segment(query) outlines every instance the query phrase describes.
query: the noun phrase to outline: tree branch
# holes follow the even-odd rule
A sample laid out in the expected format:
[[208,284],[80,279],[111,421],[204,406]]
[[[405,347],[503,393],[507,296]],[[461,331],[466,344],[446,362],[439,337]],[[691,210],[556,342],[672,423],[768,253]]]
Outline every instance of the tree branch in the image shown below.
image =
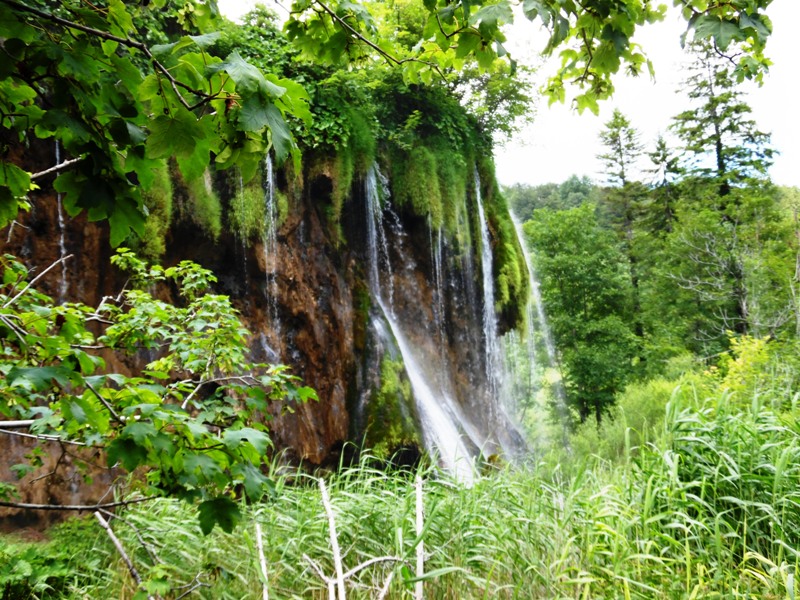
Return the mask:
[[156,496],[145,497],[122,501],[91,505],[63,505],[43,504],[23,503],[0,500],[0,507],[12,508],[30,510],[46,510],[69,511],[96,511],[102,509],[106,509],[131,505],[148,501],[155,499]]
[[[110,33],[81,24],[17,2],[13,0],[0,0],[0,2],[20,11],[29,13],[71,29],[75,29],[105,40],[116,42],[127,47],[136,49],[143,53],[152,63],[156,70],[160,72],[170,83],[176,95],[183,106],[190,111],[214,98],[214,97],[192,87],[174,78],[167,68],[154,57],[147,45],[141,42],[117,36]],[[193,106],[187,102],[178,89],[179,87],[204,100],[198,104]]]
[[67,168],[83,160],[86,158],[82,156],[76,158],[64,161],[54,166],[43,171],[31,174],[30,177],[31,180],[35,180],[53,173],[58,172]]
[[[142,585],[142,580],[130,558],[125,551],[120,541],[114,533],[107,521],[102,516],[99,511],[95,511],[94,515],[99,523],[107,533],[112,542],[126,565],[129,572],[137,585],[137,587],[141,589]],[[147,596],[148,600],[154,600],[153,596],[149,594]]]
[[430,67],[444,80],[444,75],[436,64],[414,58],[399,59],[389,53],[357,31],[354,27],[337,14],[321,0],[314,0],[329,16],[352,36],[372,49],[385,59],[389,64],[401,65],[408,62],[417,62]]
[[[80,446],[87,446],[87,443],[82,442],[67,440],[61,438],[57,436],[43,435],[33,434],[14,431],[4,429],[0,429],[0,434],[9,435],[59,443]],[[7,422],[0,422],[0,425],[5,426]],[[24,427],[21,424],[20,427]]]
[[[73,257],[73,255],[69,254],[54,262],[32,280],[18,293],[4,304],[2,308],[6,308],[11,305],[22,296],[38,281],[59,264]],[[0,0],[3,2],[6,0]]]

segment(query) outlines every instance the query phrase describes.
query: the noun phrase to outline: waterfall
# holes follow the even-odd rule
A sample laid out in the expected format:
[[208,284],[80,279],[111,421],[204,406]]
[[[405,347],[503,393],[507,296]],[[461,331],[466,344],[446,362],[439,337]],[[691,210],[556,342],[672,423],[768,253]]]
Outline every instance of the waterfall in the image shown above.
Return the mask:
[[278,283],[277,279],[278,265],[277,225],[279,216],[275,193],[275,177],[272,159],[268,152],[265,159],[264,199],[265,203],[265,219],[263,249],[266,280],[266,289],[269,324],[275,335],[279,338],[281,330],[281,325],[278,312]]
[[393,276],[387,239],[384,226],[383,211],[381,202],[382,198],[389,198],[388,181],[375,164],[368,169],[365,181],[365,190],[367,205],[367,228],[370,258],[369,265],[369,278],[370,292],[373,298],[381,298],[382,290],[379,272],[383,271],[386,275],[385,280],[385,287],[388,299],[389,313],[394,314],[393,299],[394,301]]
[[[59,303],[63,303],[67,295],[68,289],[67,267],[65,258],[67,254],[65,239],[65,231],[66,227],[61,193],[57,191],[57,218],[59,230],[59,257],[61,260],[61,278],[59,286]],[[55,165],[61,165],[61,158],[60,143],[57,139],[55,142]]]
[[493,393],[498,392],[500,380],[499,371],[500,367],[497,325],[494,307],[495,303],[493,269],[493,259],[488,224],[483,206],[480,188],[481,183],[477,167],[474,173],[475,195],[481,230],[481,261],[483,292],[483,332],[485,343],[485,363],[486,375]]
[[513,213],[510,214],[514,226],[518,241],[522,249],[528,272],[530,292],[526,308],[528,327],[526,343],[529,363],[531,367],[531,387],[537,387],[533,381],[534,377],[534,367],[538,362],[536,347],[537,335],[537,324],[539,336],[543,342],[546,355],[546,361],[545,368],[557,373],[551,385],[557,412],[563,424],[566,425],[568,412],[566,404],[566,397],[562,382],[556,349],[547,320],[540,291],[540,286],[533,262],[527,247],[521,223]]
[[[388,326],[400,352],[411,386],[423,439],[429,451],[441,461],[444,467],[460,481],[471,485],[475,475],[472,456],[463,439],[461,429],[468,430],[466,422],[452,399],[423,368],[424,361],[417,356],[416,348],[408,341],[406,332],[400,320],[396,317],[392,306],[385,303],[382,289],[392,290],[392,276],[380,199],[378,182],[385,181],[376,164],[369,168],[365,184],[367,211],[368,259],[369,286],[372,298],[380,313],[372,318],[384,320]],[[382,285],[380,277],[381,269],[386,276]]]
[[[441,226],[437,229],[436,240],[434,244],[433,235],[433,228],[429,219],[429,229],[433,271],[434,279],[434,296],[433,300],[434,318],[438,331],[440,348],[444,351],[446,342],[445,327],[444,286],[444,277],[442,260],[443,250],[443,235]],[[444,363],[444,357],[442,354],[442,359]]]

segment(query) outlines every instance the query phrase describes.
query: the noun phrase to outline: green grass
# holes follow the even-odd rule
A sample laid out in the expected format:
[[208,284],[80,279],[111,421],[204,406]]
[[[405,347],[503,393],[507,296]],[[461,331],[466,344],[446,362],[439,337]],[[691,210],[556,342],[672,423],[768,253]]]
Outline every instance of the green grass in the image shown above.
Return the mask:
[[[617,463],[586,454],[568,464],[555,464],[546,457],[522,468],[489,468],[469,489],[428,468],[420,473],[424,480],[426,578],[424,585],[426,598],[759,598],[792,599],[800,544],[800,438],[796,406],[779,413],[754,401],[745,408],[725,394],[712,400],[669,401],[658,440],[637,449],[629,445]],[[327,521],[316,477],[275,471],[276,490],[273,500],[245,509],[245,522],[230,535],[217,530],[203,538],[191,507],[165,500],[130,509],[113,525],[144,577],[171,599],[202,582],[190,598],[260,598],[261,586],[254,534],[255,521],[262,524],[271,598],[327,598],[327,586],[311,567],[311,561],[330,577],[335,573]],[[414,474],[379,471],[366,462],[327,477],[345,571],[375,557],[394,556],[400,561],[373,564],[348,581],[348,598],[374,598],[393,572],[388,598],[411,598],[416,544]],[[70,573],[53,584],[63,598],[131,598],[135,589],[116,552],[92,522],[55,530],[56,545],[78,548],[78,555],[65,563]],[[136,532],[160,561],[159,567],[141,544]],[[12,554],[23,552],[26,545],[16,545]]]

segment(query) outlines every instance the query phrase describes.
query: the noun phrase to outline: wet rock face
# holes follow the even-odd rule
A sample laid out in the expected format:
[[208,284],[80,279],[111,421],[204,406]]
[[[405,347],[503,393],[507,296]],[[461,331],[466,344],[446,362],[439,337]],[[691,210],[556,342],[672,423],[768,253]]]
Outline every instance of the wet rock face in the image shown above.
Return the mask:
[[[347,399],[354,381],[355,366],[353,293],[358,273],[358,262],[346,251],[331,244],[320,207],[325,202],[307,195],[290,203],[289,213],[277,233],[277,256],[266,257],[262,243],[254,241],[245,247],[233,236],[225,233],[216,243],[184,223],[177,223],[167,235],[167,253],[161,264],[169,265],[188,258],[215,272],[219,280],[217,292],[229,294],[251,336],[251,348],[254,361],[284,363],[319,395],[319,401],[293,407],[292,414],[275,405],[270,431],[277,451],[286,451],[288,459],[309,464],[322,464],[341,449],[348,436],[350,421]],[[17,255],[35,275],[69,253],[64,272],[59,265],[37,282],[37,287],[58,301],[77,301],[96,306],[105,295],[117,294],[125,283],[124,275],[111,266],[108,232],[104,223],[89,223],[82,215],[74,219],[59,215],[57,196],[43,193],[34,197],[32,210],[11,227],[0,232],[3,252]],[[109,488],[113,478],[109,473],[91,473],[93,484],[83,482],[69,461],[61,457],[59,447],[47,448],[44,473],[58,463],[59,473],[48,481],[23,481],[21,502],[42,503],[84,503],[98,500]],[[9,466],[20,463],[34,444],[19,437],[0,435],[0,481],[17,481]],[[0,527],[42,526],[57,517],[54,513],[24,514],[0,511]],[[152,358],[144,356],[126,364],[105,355],[110,369],[131,374]],[[274,310],[269,310],[269,295],[278,290]],[[268,286],[267,271],[277,278],[276,286]],[[166,288],[158,293],[167,299],[170,292]]]

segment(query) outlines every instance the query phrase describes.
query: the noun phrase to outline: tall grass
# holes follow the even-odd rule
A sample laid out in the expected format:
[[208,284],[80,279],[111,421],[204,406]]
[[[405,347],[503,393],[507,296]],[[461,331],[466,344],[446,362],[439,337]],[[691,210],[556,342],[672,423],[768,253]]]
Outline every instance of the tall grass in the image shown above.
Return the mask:
[[[423,469],[425,526],[422,537],[426,553],[425,598],[621,598],[794,598],[800,539],[800,437],[796,406],[779,413],[755,400],[746,407],[726,393],[708,402],[685,395],[667,403],[660,436],[613,462],[589,455],[567,469],[543,457],[529,466],[496,470],[491,467],[468,489],[430,468]],[[273,473],[276,489],[273,500],[246,509],[245,523],[230,535],[217,530],[203,538],[188,506],[165,500],[128,510],[112,524],[151,587],[167,598],[183,597],[232,599],[261,597],[262,582],[254,537],[254,523],[263,526],[270,598],[328,598],[328,589],[311,563],[328,576],[335,574],[327,520],[315,476]],[[367,458],[362,464],[327,477],[345,571],[378,556],[398,559],[373,563],[347,582],[348,599],[376,598],[390,576],[387,598],[412,598],[416,543],[414,473],[388,473],[373,467]],[[105,534],[89,522],[54,532],[54,544],[78,549],[53,597],[92,598],[133,598],[136,589]]]

